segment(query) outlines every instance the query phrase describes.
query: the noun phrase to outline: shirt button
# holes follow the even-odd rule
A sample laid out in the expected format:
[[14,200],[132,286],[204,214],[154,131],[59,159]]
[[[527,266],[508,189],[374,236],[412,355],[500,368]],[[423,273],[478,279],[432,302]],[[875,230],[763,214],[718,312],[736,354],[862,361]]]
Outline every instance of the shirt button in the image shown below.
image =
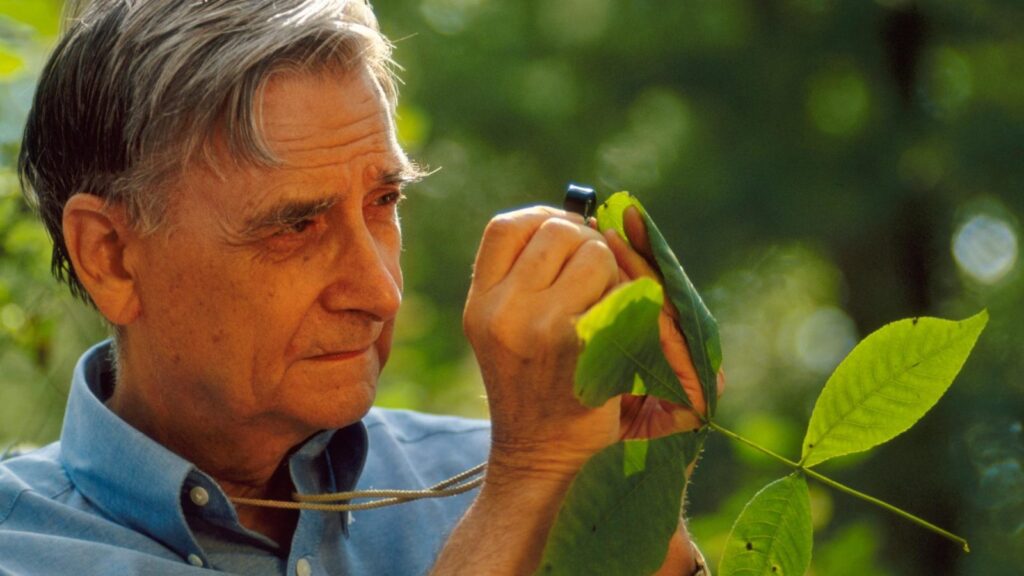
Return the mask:
[[189,495],[192,502],[196,505],[202,507],[206,505],[209,501],[209,494],[207,490],[199,485],[190,489]]
[[296,576],[312,576],[312,568],[310,562],[306,558],[302,558],[297,561],[296,566]]
[[193,553],[188,555],[187,559],[190,564],[197,567],[202,567],[204,564],[203,559]]

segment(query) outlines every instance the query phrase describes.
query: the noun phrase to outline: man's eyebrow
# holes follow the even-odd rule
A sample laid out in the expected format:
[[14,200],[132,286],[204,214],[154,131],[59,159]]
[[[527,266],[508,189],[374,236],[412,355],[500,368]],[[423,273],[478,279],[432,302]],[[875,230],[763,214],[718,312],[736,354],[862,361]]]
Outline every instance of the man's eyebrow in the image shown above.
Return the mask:
[[285,201],[270,207],[247,218],[242,229],[242,235],[247,237],[257,235],[264,230],[290,225],[305,220],[312,219],[326,212],[337,203],[338,197],[332,197],[309,200],[299,200]]
[[380,184],[385,185],[397,185],[401,187],[418,182],[429,176],[435,172],[426,170],[414,162],[406,159],[398,168],[382,172],[378,179]]

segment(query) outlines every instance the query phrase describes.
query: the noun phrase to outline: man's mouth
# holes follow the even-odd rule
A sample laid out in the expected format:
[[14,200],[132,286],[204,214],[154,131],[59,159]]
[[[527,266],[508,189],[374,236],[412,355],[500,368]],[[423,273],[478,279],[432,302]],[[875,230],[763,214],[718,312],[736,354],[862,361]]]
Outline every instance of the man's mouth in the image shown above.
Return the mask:
[[354,350],[341,351],[333,352],[312,356],[307,359],[317,361],[343,361],[357,358],[369,352],[373,348],[372,345],[360,349]]

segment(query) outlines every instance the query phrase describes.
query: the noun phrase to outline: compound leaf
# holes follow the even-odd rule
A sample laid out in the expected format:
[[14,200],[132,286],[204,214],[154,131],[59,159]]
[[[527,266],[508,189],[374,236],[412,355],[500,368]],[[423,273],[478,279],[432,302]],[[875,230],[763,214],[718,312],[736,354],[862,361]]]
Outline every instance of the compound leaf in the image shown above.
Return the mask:
[[548,537],[538,575],[563,575],[600,574],[604,576],[630,576],[654,573],[664,562],[670,539],[679,526],[682,495],[686,483],[685,468],[698,454],[705,436],[704,431],[675,434],[652,440],[625,440],[604,449],[587,462],[573,481]]
[[836,456],[863,451],[888,441],[911,427],[930,409],[947,390],[963,365],[988,320],[987,311],[959,322],[926,317],[902,320],[887,325],[868,336],[843,360],[829,379],[815,405],[803,444],[802,463],[809,468]]
[[624,210],[630,206],[636,207],[645,222],[652,251],[664,282],[666,292],[679,315],[679,325],[687,341],[690,354],[698,375],[706,402],[708,420],[713,417],[717,403],[717,377],[722,361],[722,353],[718,325],[653,220],[637,199],[627,192],[618,192],[610,197],[597,211],[598,226],[602,231],[612,227],[628,242],[623,226]]
[[813,532],[809,494],[806,482],[802,475],[795,473],[767,485],[748,502],[733,526],[718,570],[722,576],[803,576],[810,563],[813,544]]
[[658,316],[663,304],[662,287],[652,279],[642,278],[616,289],[585,313],[577,322],[576,330],[584,345],[577,364],[574,389],[576,395],[584,405],[595,407],[603,405],[609,398],[630,392],[642,392],[679,404],[691,405],[672,369],[664,358],[659,341]]

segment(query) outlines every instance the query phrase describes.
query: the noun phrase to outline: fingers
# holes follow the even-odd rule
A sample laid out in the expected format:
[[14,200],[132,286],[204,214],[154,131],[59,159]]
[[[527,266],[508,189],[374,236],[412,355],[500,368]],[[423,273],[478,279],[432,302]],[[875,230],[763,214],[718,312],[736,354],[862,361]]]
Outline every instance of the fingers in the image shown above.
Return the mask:
[[603,237],[597,232],[583,225],[560,218],[551,218],[540,225],[512,267],[507,277],[517,288],[535,291],[546,289],[554,283],[569,261],[582,249],[585,256],[600,258],[593,246],[583,249],[584,244],[591,242],[604,243]]
[[590,239],[583,243],[573,254],[550,289],[550,295],[553,300],[564,302],[568,313],[576,315],[584,312],[619,283],[619,269],[614,256],[603,239]]
[[478,289],[486,291],[504,279],[539,227],[548,220],[557,217],[579,224],[583,222],[583,217],[552,208],[540,206],[501,214],[492,219],[485,230],[474,266],[474,283]]
[[626,208],[623,214],[623,226],[632,247],[644,257],[648,262],[652,263],[655,261],[651,247],[648,234],[645,223],[638,209],[632,206]]
[[605,230],[604,236],[608,245],[625,275],[629,280],[645,277],[658,279],[658,275],[654,268],[637,252],[624,241],[613,229]]
[[706,400],[684,336],[673,319],[665,314],[661,314],[659,318],[659,336],[663,352],[667,362],[673,370],[680,382],[695,411],[700,414],[706,414]]

